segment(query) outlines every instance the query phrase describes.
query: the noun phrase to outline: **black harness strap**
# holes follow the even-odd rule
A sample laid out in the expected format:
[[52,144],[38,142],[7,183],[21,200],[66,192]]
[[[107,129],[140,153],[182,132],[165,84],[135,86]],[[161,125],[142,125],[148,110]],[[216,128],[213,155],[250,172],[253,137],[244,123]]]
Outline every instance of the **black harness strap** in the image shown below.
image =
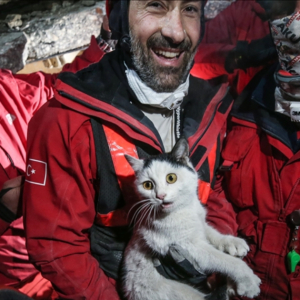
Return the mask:
[[94,137],[95,148],[96,152],[97,168],[97,181],[96,186],[98,194],[98,198],[96,201],[96,211],[102,214],[106,214],[121,207],[125,205],[125,204],[121,190],[119,186],[113,163],[111,156],[109,147],[102,124],[95,119],[91,119],[91,123]]
[[[101,214],[106,214],[124,205],[124,200],[118,182],[106,137],[102,124],[97,119],[91,119],[91,123],[94,137],[97,165],[97,180],[96,187],[97,193],[96,204],[96,211]],[[130,230],[126,227],[107,227],[94,224],[90,230],[91,252],[93,256],[97,259],[102,270],[111,278],[118,279],[120,276],[123,254],[127,243],[131,235]]]

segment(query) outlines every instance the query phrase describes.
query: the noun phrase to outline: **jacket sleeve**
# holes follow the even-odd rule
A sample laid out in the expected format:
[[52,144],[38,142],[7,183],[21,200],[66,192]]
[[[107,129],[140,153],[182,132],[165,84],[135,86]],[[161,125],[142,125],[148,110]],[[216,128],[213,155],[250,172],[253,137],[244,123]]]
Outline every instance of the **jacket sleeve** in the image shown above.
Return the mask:
[[61,298],[76,300],[115,300],[119,299],[113,280],[108,278],[100,268],[97,260],[91,255],[90,250],[89,230],[93,224],[96,214],[94,204],[95,195],[93,181],[96,172],[95,168],[96,164],[91,126],[88,118],[74,112],[69,115],[70,111],[62,109],[58,110],[54,107],[60,105],[55,101],[51,101],[42,108],[32,120],[29,127],[26,179],[24,190],[24,218],[27,247],[30,259],[41,272],[44,277],[50,281]]
[[98,45],[97,41],[94,35],[93,37],[92,35],[90,44],[88,48],[80,55],[75,58],[73,62],[64,66],[62,71],[65,72],[74,72],[74,73],[82,69],[87,67],[91,64],[99,62],[101,60],[105,53],[104,49]]
[[207,204],[207,222],[216,229],[220,232],[224,234],[228,234],[236,236],[238,229],[238,225],[236,219],[236,214],[233,205],[226,199],[226,195],[223,186],[223,176],[219,176],[215,184],[214,189],[211,193],[208,199]]

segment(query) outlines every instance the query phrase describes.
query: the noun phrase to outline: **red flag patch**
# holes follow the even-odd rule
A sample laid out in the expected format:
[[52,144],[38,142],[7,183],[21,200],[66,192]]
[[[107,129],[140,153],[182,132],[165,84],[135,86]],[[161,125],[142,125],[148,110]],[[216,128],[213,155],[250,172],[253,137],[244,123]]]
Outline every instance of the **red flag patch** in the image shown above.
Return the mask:
[[45,186],[46,182],[47,174],[47,163],[45,162],[33,159],[29,159],[28,162],[28,164],[26,170],[26,181],[30,183],[38,185]]

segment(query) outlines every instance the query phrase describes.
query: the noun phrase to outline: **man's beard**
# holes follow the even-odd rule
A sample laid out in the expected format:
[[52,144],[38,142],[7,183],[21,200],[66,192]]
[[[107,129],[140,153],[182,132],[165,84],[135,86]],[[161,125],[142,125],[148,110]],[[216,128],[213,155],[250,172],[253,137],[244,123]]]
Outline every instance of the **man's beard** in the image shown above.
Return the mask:
[[[130,30],[132,56],[134,65],[138,74],[143,82],[149,87],[158,93],[175,91],[179,86],[181,84],[185,82],[193,64],[194,57],[196,53],[198,45],[192,50],[192,44],[188,37],[180,44],[175,44],[169,41],[161,35],[156,35],[152,36],[148,39],[146,47],[143,46],[138,38],[134,35],[132,31]],[[150,54],[151,48],[167,48],[185,51],[184,58],[180,67],[159,66],[155,61],[151,53]]]

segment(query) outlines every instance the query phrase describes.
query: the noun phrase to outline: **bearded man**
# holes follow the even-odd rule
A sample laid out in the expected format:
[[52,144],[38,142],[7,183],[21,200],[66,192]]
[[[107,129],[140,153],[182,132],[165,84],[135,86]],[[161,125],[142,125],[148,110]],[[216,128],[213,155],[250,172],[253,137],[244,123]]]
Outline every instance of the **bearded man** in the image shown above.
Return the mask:
[[128,227],[128,212],[135,198],[132,185],[133,171],[125,159],[124,154],[141,157],[170,151],[180,137],[185,136],[189,142],[191,159],[199,175],[199,197],[205,204],[212,187],[227,118],[232,102],[231,97],[227,95],[227,85],[222,85],[212,89],[207,82],[189,76],[197,47],[203,34],[203,1],[176,0],[140,1],[122,1],[107,1],[107,6],[113,37],[119,39],[118,50],[108,54],[99,62],[75,74],[69,73],[61,74],[56,84],[55,98],[43,106],[33,118],[29,126],[26,177],[24,191],[26,240],[30,259],[46,278],[51,281],[59,296],[64,299],[85,299],[92,300],[119,299],[118,282],[123,251],[130,235]]

